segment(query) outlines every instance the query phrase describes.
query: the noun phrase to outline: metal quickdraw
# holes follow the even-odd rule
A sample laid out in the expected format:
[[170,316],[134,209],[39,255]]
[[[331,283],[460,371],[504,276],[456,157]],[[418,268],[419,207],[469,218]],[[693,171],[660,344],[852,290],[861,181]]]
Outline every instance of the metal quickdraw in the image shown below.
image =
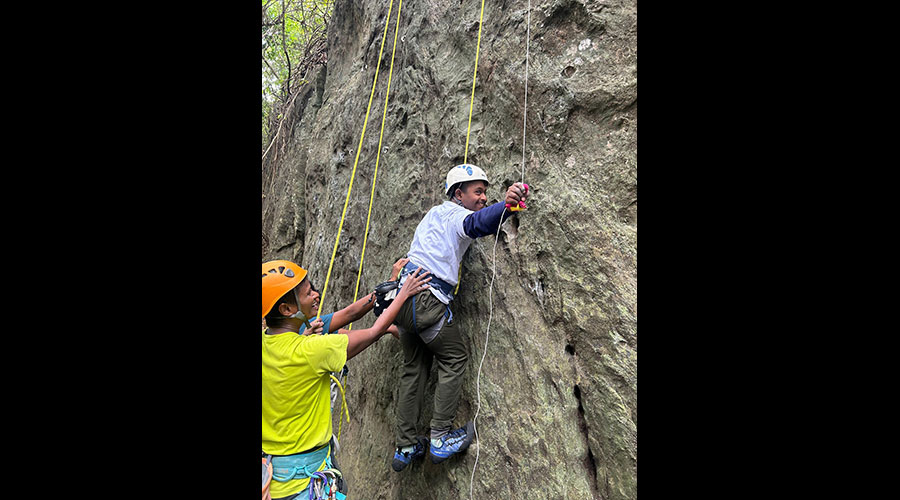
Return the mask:
[[310,479],[309,485],[307,491],[309,500],[342,500],[347,499],[345,495],[339,491],[338,480],[342,478],[341,472],[336,469],[331,468],[321,471],[315,472]]

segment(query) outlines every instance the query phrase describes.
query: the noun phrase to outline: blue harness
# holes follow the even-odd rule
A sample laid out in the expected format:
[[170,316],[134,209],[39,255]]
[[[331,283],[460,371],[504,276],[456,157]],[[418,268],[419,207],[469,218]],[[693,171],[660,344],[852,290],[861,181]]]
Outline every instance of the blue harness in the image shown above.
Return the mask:
[[[432,274],[430,274],[431,281],[428,284],[433,287],[438,289],[445,295],[450,297],[452,302],[454,295],[454,286]],[[413,274],[419,266],[414,265],[412,262],[407,262],[402,271],[402,275],[404,276]],[[415,313],[415,296],[411,296],[412,306],[413,325],[417,335],[419,332],[416,326]],[[444,315],[447,322],[452,322],[453,316],[452,312],[448,303]]]
[[296,479],[304,479],[312,477],[314,472],[318,471],[325,461],[325,468],[332,468],[330,456],[330,445],[326,445],[316,450],[302,454],[272,457],[273,473],[272,479],[281,482],[285,482]]
[[[331,443],[311,452],[284,456],[272,456],[271,461],[273,468],[272,479],[279,482],[284,482],[309,478],[308,498],[312,499],[325,498],[346,499],[345,495],[337,491],[336,479],[340,476],[340,472],[333,468],[331,457]],[[322,490],[322,496],[316,490]],[[320,469],[324,462],[324,469]]]
[[[434,288],[438,288],[443,294],[452,298],[453,294],[454,286],[439,278],[433,274],[430,275],[431,280],[428,284]],[[419,266],[414,265],[410,261],[404,266],[403,273],[404,276],[413,274]]]

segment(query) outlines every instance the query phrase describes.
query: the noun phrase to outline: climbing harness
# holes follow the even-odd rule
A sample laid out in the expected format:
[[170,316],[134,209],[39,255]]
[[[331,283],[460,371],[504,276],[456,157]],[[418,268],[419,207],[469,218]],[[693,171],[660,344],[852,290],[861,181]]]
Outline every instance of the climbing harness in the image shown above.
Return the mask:
[[[437,288],[445,295],[450,296],[454,286],[431,273],[429,276],[431,280],[426,284],[430,287]],[[419,266],[414,265],[411,262],[406,264],[402,270],[401,276],[409,275],[413,275]],[[423,268],[420,273],[425,272],[431,272]]]
[[[331,444],[329,443],[313,451],[285,456],[276,456],[268,455],[263,461],[270,464],[271,480],[285,482],[297,479],[309,479],[307,490],[307,497],[311,500],[342,500],[347,497],[339,490],[345,490],[342,473],[334,466],[332,458]],[[264,488],[264,495],[268,487],[267,482]]]
[[[493,314],[493,286],[496,273],[496,249],[502,224],[498,226],[493,248],[492,263],[492,274],[489,289],[489,317],[482,356],[479,365],[476,381],[477,407],[472,423],[476,442],[476,456],[470,479],[470,500],[474,497],[474,479],[480,453],[480,445],[477,428],[477,419],[481,406],[480,381],[482,369],[487,350]],[[526,144],[525,139],[527,120],[527,93],[530,33],[530,24],[531,2],[528,0],[526,27],[526,50],[525,73],[525,97],[523,117],[523,139],[521,181],[524,185],[525,157]],[[518,211],[527,207],[521,201],[518,207],[511,207],[508,203],[503,210]],[[526,194],[529,187],[525,184]],[[481,27],[479,25],[479,41]],[[477,55],[476,57],[476,72],[477,70]],[[474,95],[474,81],[473,83],[473,97]]]
[[[393,301],[401,287],[400,283],[400,279],[381,283],[375,287],[376,304],[373,311],[376,316],[380,316],[383,312]],[[446,324],[451,324],[453,319],[453,314],[449,304],[447,304],[444,314],[436,323],[421,331],[418,330],[415,318],[415,294],[410,299],[412,303],[413,328],[415,333],[420,337],[425,344],[429,344],[435,338],[442,327]],[[449,295],[452,290],[452,285],[432,275],[432,281],[428,283],[441,290],[445,295]],[[408,263],[401,271],[401,277],[414,273],[417,268],[417,266]]]
[[[420,332],[418,329],[415,317],[415,304],[416,296],[414,295],[409,299],[413,302],[411,309],[413,326],[415,334],[420,336],[427,345],[436,335],[445,322],[448,324],[452,323],[453,317],[452,311],[449,302],[446,306],[443,317],[435,324]],[[455,293],[453,285],[439,278],[432,273],[430,275],[431,281],[429,281],[428,286],[438,289],[446,296],[453,297]],[[419,267],[409,262],[408,262],[401,271],[401,281],[403,276],[413,275]],[[431,272],[426,270],[422,270],[422,272]]]

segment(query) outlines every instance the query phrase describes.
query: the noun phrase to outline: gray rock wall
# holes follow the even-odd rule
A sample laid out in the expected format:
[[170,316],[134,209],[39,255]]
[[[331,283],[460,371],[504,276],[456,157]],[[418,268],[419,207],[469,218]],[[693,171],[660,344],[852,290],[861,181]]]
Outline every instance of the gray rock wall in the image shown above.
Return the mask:
[[[527,211],[504,223],[494,252],[495,237],[477,239],[466,254],[456,307],[471,351],[457,423],[474,417],[480,387],[479,456],[474,481],[474,498],[636,499],[637,435],[637,366],[636,1],[534,0],[532,4],[524,181],[533,187]],[[417,223],[428,209],[444,200],[441,192],[446,171],[463,160],[481,2],[476,0],[404,0],[360,295],[388,277],[391,264],[406,253]],[[270,161],[263,166],[263,259],[288,258],[309,269],[315,286],[322,290],[365,117],[387,11],[387,2],[338,0],[329,28],[328,65],[319,67],[294,105],[295,122],[276,168]],[[352,499],[468,499],[476,449],[439,465],[417,463],[398,474],[390,469],[401,349],[398,342],[388,335],[348,364],[351,371],[347,394],[351,423],[344,423],[339,461],[350,483]],[[501,199],[506,186],[521,179],[527,1],[486,0],[468,160],[484,168],[492,181],[488,202]],[[360,159],[323,310],[340,308],[352,301],[361,252],[399,0],[395,3]],[[485,344],[489,316],[493,319],[479,386],[476,379]],[[372,324],[372,315],[354,324],[359,329]],[[421,420],[424,432],[432,413],[427,409]]]

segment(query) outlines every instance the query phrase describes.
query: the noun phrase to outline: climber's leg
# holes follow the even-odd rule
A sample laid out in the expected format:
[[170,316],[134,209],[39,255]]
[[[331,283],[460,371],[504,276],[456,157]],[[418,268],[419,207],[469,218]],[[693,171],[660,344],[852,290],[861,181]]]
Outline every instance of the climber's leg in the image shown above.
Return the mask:
[[459,327],[459,320],[454,317],[452,321],[446,322],[432,341],[427,345],[437,362],[438,381],[435,388],[433,417],[431,421],[431,437],[436,438],[449,431],[456,414],[468,357],[467,346],[462,337]]
[[397,407],[397,423],[396,446],[401,447],[411,446],[417,443],[416,429],[425,393],[425,387],[432,363],[432,355],[419,336],[413,330],[411,300],[407,300],[395,320],[398,327],[400,340],[403,353],[403,361],[399,382],[399,395]]

